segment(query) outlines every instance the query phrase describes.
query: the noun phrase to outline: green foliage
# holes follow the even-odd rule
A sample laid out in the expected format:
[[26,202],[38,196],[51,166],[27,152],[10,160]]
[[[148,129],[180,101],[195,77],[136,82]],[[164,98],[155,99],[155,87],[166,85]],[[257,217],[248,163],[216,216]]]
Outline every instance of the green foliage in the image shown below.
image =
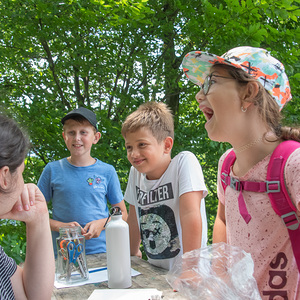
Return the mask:
[[1,232],[0,239],[0,243],[5,252],[11,257],[14,258],[17,264],[24,262],[26,254],[26,241],[25,224],[21,222],[8,220],[0,220]]
[[129,168],[123,139],[120,133],[122,121],[144,101],[156,100],[165,102],[173,109],[176,127],[173,155],[183,150],[189,150],[196,154],[202,166],[209,193],[206,199],[210,239],[217,206],[216,177],[218,158],[230,146],[210,141],[204,128],[205,118],[198,110],[195,96],[197,89],[183,75],[180,65],[185,54],[193,50],[201,50],[221,55],[235,46],[248,45],[266,48],[285,65],[292,89],[293,99],[283,110],[284,124],[299,124],[300,66],[300,29],[299,25],[300,9],[300,0],[278,0],[274,1],[260,0],[184,0],[124,0],[120,1],[104,0],[87,1],[83,0],[50,1],[34,0],[2,0],[0,7],[1,22],[0,27],[0,109],[18,120],[29,132],[32,145],[30,154],[26,161],[25,180],[36,183],[44,166],[49,162],[69,155],[62,138],[61,118],[68,111],[78,106],[85,106],[94,110],[97,115],[102,138],[93,150],[93,155],[115,166],[118,173],[123,191],[125,191]]

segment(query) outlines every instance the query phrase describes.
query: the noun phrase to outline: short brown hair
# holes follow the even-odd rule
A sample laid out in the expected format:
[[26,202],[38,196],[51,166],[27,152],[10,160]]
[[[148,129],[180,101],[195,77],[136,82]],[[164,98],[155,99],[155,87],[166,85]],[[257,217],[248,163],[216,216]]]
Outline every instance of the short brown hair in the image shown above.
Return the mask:
[[145,128],[149,129],[157,140],[159,142],[163,141],[165,138],[169,136],[174,140],[174,125],[173,116],[171,111],[165,103],[151,101],[140,105],[138,109],[129,115],[123,123],[121,132],[123,137],[125,138],[128,132],[135,132],[141,128]]

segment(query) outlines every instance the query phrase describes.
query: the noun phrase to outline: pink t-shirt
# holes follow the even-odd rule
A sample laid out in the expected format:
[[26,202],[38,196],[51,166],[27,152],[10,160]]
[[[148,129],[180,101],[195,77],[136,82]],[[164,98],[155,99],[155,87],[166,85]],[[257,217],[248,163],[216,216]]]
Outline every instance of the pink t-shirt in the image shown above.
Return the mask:
[[[298,269],[294,257],[289,237],[288,231],[280,217],[276,214],[271,206],[269,196],[265,193],[259,193],[243,191],[243,194],[248,211],[252,218],[247,225],[239,211],[238,204],[238,198],[239,192],[227,186],[226,193],[226,204],[223,189],[220,179],[220,170],[225,157],[229,153],[229,149],[220,159],[219,163],[218,180],[218,198],[225,206],[226,227],[227,237],[227,243],[241,248],[245,251],[251,254],[254,261],[254,276],[257,282],[259,290],[261,294],[262,300],[280,300],[278,299],[293,300],[300,300],[300,286]],[[288,190],[300,216],[300,149],[298,149],[291,154],[286,164],[285,171],[285,177]],[[271,154],[251,168],[245,176],[238,178],[240,181],[266,181],[267,169]],[[231,169],[231,176],[237,178],[233,173]]]

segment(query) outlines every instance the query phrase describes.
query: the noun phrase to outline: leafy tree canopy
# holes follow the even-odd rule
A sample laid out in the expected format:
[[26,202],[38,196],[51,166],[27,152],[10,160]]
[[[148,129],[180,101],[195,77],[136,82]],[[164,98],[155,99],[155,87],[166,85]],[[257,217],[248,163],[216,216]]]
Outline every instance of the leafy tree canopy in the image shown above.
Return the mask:
[[218,157],[229,145],[216,143],[209,140],[204,129],[204,117],[199,113],[195,99],[197,88],[187,81],[182,74],[181,63],[185,54],[193,50],[201,50],[221,55],[233,47],[247,45],[268,49],[277,58],[284,63],[292,88],[293,100],[282,110],[285,116],[284,123],[299,123],[300,39],[299,17],[300,13],[300,0],[282,0],[269,1],[263,0],[184,0],[92,0],[1,0],[0,11],[0,104],[3,111],[19,120],[29,131],[32,143],[32,150],[28,159],[25,177],[29,180],[36,182],[45,164],[68,155],[62,137],[60,119],[66,112],[79,106],[85,106],[94,110],[99,119],[99,126],[103,137],[94,150],[94,155],[116,167],[124,191],[129,167],[120,131],[121,124],[127,115],[145,101],[154,100],[166,102],[173,110],[176,124],[174,154],[184,149],[196,153],[202,165],[210,193],[207,201],[208,213],[212,225],[216,207],[216,174]]

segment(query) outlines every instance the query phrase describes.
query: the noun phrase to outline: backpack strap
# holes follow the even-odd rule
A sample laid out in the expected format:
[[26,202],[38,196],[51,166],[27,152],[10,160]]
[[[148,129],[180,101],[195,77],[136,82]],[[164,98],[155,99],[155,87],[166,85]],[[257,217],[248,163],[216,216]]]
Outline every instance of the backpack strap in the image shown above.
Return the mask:
[[233,165],[236,159],[236,156],[234,151],[232,149],[225,158],[222,165],[221,172],[221,182],[223,187],[224,193],[228,185],[230,185],[227,178],[229,177],[230,171],[231,166]]
[[293,141],[285,141],[280,143],[272,153],[268,167],[266,181],[262,182],[240,181],[235,178],[230,176],[230,169],[236,158],[234,151],[232,150],[225,158],[221,168],[221,181],[225,193],[226,188],[229,186],[235,190],[240,192],[238,199],[240,212],[247,224],[252,219],[248,212],[242,193],[243,190],[257,192],[264,192],[268,193],[272,207],[274,210],[282,219],[287,228],[290,238],[293,251],[299,272],[300,272],[300,245],[299,241],[300,233],[300,221],[296,213],[297,211],[288,193],[284,178],[284,171],[285,165],[291,153],[300,147],[300,143]]
[[300,147],[300,143],[291,140],[289,141],[285,141],[278,145],[271,156],[267,172],[267,180],[270,182],[280,182],[280,188],[278,192],[268,194],[273,208],[276,213],[281,217],[288,230],[295,258],[299,272],[300,270],[300,245],[299,241],[300,235],[300,227],[299,225],[300,221],[297,215],[297,210],[289,196],[286,186],[284,176],[284,170],[286,162],[291,153]]
[[233,150],[229,152],[229,153],[225,158],[221,168],[221,182],[223,187],[224,193],[225,195],[225,191],[228,185],[234,189],[240,192],[238,198],[238,204],[240,213],[244,219],[247,224],[251,221],[251,216],[248,212],[246,204],[242,193],[243,189],[243,183],[245,182],[240,181],[235,178],[230,176],[230,169],[236,159],[236,156],[234,151]]

